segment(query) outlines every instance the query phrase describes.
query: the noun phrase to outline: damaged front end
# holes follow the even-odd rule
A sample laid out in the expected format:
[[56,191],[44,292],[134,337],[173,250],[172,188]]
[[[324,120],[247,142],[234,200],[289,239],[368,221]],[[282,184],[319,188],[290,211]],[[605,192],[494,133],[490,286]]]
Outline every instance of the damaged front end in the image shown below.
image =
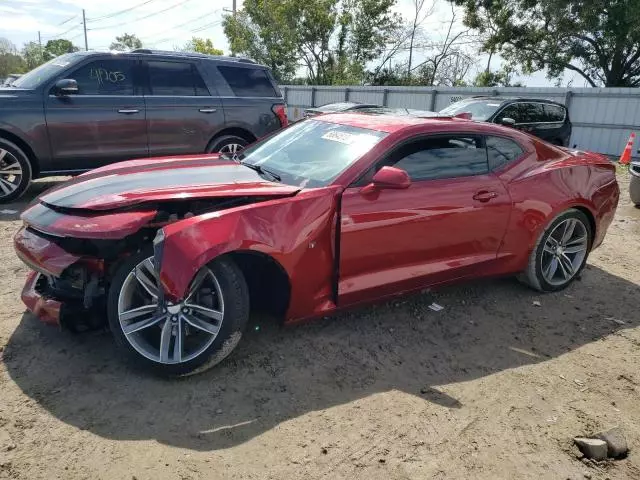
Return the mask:
[[106,298],[111,280],[121,260],[153,243],[156,250],[161,248],[161,242],[153,242],[154,238],[161,238],[162,226],[206,213],[232,208],[266,200],[273,197],[240,197],[232,198],[186,199],[182,201],[141,204],[121,210],[106,211],[57,207],[41,201],[31,206],[21,215],[25,225],[14,236],[14,248],[20,259],[31,269],[22,293],[22,299],[29,310],[45,323],[77,331],[100,328],[106,324]]

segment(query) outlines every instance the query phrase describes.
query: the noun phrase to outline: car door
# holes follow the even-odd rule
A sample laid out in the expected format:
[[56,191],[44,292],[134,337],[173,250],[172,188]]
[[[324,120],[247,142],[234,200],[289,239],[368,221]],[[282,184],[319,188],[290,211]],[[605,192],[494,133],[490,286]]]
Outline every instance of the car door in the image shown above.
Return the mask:
[[[440,135],[413,140],[398,147],[384,158],[359,181],[345,190],[341,204],[339,279],[339,305],[348,305],[469,275],[495,261],[511,210],[510,197],[500,180],[489,171],[485,146],[482,137],[471,135]],[[404,169],[413,181],[408,189],[399,190],[364,188],[378,169],[386,165]]]
[[94,58],[56,79],[67,78],[76,80],[78,87],[78,94],[56,95],[52,85],[45,95],[45,114],[51,149],[53,171],[83,171],[113,162],[148,156],[144,99],[136,84],[139,62],[132,58],[111,56],[107,58]]
[[148,58],[145,62],[148,73],[148,87],[145,95],[147,110],[147,126],[149,137],[149,151],[151,156],[198,153],[203,153],[214,134],[221,130],[224,124],[224,113],[217,91],[210,91],[198,69],[196,60],[169,60]]

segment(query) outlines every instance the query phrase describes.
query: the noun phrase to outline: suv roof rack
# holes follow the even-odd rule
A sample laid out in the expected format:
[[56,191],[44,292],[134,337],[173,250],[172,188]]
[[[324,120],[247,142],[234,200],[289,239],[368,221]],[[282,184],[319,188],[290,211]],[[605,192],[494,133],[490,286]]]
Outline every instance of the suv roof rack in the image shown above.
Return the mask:
[[253,60],[248,58],[219,55],[211,55],[194,52],[182,52],[159,50],[155,50],[143,48],[131,50],[131,53],[139,53],[143,54],[179,56],[184,57],[207,58],[228,61],[233,61],[237,62],[254,64],[257,63]]

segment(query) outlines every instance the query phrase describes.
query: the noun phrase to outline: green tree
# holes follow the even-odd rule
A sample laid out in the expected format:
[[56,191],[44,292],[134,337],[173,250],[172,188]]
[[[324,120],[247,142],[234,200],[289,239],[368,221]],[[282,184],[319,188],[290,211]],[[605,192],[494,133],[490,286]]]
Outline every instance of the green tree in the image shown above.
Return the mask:
[[22,73],[25,69],[25,65],[14,44],[5,38],[0,38],[0,78],[3,78],[12,73]]
[[183,51],[187,51],[194,52],[211,55],[223,55],[223,51],[214,47],[211,40],[197,37],[194,37],[184,46]]
[[71,41],[64,39],[54,39],[47,42],[44,48],[44,58],[46,62],[51,59],[67,53],[75,52],[79,50],[79,48],[73,45]]
[[402,19],[391,10],[396,0],[245,0],[243,9],[234,16],[227,16],[224,21],[225,31],[233,52],[244,54],[270,66],[279,81],[285,81],[293,77],[299,66],[305,66],[309,83],[328,84],[361,83],[364,79],[366,64],[380,55],[387,43],[393,40]]
[[290,0],[246,0],[241,11],[234,15],[226,16],[223,21],[224,31],[229,43],[232,54],[242,54],[270,67],[277,80],[281,82],[286,81],[294,76],[297,65],[297,36],[295,16],[299,10],[298,1]]
[[110,48],[111,50],[120,51],[127,51],[132,50],[139,49],[143,47],[142,41],[134,34],[125,33],[120,36],[116,36],[115,41],[111,43]]
[[22,52],[22,56],[26,65],[26,69],[29,70],[33,69],[45,62],[45,55],[43,47],[39,43],[35,42],[29,42],[24,45]]
[[480,87],[523,87],[524,85],[519,82],[512,82],[512,78],[515,72],[507,65],[498,71],[494,71],[486,70],[478,74],[473,82],[473,86]]
[[484,36],[484,50],[488,52],[498,52],[505,58],[522,66],[524,74],[547,68],[549,78],[560,78],[565,69],[577,72],[592,86],[621,87],[640,87],[640,0],[465,0],[449,0],[465,8],[464,24],[477,30]]

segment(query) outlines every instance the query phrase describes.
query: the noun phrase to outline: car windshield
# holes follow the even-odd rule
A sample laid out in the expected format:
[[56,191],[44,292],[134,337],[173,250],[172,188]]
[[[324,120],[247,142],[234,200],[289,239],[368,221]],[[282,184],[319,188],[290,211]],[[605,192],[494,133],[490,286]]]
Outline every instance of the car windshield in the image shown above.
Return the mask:
[[484,100],[478,100],[476,101],[461,101],[452,104],[440,111],[441,114],[449,115],[453,116],[462,113],[470,113],[473,120],[486,121],[501,105],[500,101]]
[[258,166],[266,172],[277,175],[283,183],[302,187],[319,187],[327,185],[387,135],[386,133],[368,129],[315,120],[307,120],[296,124],[244,150],[237,158],[243,163]]
[[49,79],[71,63],[77,56],[77,54],[71,53],[67,53],[51,60],[23,75],[12,83],[12,86],[19,88],[30,89],[38,87],[43,82]]

